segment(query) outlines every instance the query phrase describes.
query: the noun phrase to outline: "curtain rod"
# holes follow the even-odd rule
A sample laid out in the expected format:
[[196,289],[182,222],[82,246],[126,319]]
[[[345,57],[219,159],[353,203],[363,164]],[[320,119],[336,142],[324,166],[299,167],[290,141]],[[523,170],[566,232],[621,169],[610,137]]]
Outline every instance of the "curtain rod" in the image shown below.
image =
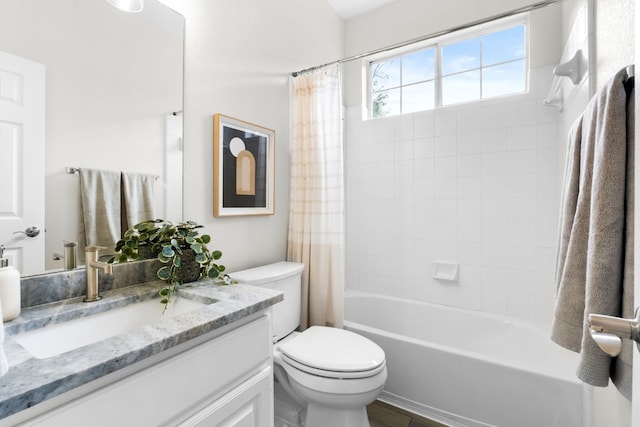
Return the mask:
[[408,46],[412,44],[417,43],[454,32],[458,31],[500,19],[535,10],[552,4],[560,2],[564,0],[547,0],[492,16],[440,31],[389,46],[373,50],[368,52],[355,55],[291,73],[294,78],[301,74],[317,70],[329,66],[360,59],[369,56]]

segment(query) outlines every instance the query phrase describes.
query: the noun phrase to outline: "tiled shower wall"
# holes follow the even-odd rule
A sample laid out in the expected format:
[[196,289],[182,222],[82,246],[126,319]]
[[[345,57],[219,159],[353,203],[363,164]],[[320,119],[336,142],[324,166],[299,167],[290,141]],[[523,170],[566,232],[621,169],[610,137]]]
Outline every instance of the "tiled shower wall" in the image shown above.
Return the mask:
[[[443,108],[404,116],[362,121],[361,105],[347,108],[345,130],[347,211],[347,288],[507,315],[543,324],[550,323],[555,289],[553,278],[561,180],[561,162],[558,156],[558,111],[541,103],[548,93],[552,78],[552,66],[530,71],[530,93]],[[432,279],[434,261],[459,263],[459,276],[455,282]]]

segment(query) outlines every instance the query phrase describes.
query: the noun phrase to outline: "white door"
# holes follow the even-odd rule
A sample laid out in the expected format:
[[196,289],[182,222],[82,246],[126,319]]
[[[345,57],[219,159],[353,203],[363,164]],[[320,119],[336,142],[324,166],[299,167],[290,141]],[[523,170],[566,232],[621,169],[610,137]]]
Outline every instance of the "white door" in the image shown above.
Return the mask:
[[0,244],[6,247],[5,256],[9,259],[9,263],[18,269],[23,276],[44,271],[44,232],[29,238],[23,231],[36,227],[41,231],[44,227],[45,107],[45,67],[41,64],[0,51]]

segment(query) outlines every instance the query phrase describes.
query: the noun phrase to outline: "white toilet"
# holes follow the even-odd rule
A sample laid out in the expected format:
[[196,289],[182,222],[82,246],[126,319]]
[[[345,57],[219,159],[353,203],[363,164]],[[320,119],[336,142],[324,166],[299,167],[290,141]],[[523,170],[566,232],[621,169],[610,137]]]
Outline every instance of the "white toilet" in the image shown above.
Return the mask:
[[305,265],[291,262],[280,262],[230,274],[230,278],[240,283],[267,287],[284,291],[284,301],[272,307],[272,317],[274,338],[275,412],[275,427],[370,427],[366,412],[366,405],[374,401],[382,389],[387,377],[384,351],[376,344],[364,337],[343,329],[314,326],[302,332],[293,332],[300,325],[301,277]]

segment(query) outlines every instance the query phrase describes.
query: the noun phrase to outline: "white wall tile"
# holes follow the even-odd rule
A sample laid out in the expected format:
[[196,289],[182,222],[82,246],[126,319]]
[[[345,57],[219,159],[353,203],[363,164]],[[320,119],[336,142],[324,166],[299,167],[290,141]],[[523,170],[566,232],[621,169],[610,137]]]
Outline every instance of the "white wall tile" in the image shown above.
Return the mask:
[[480,219],[478,215],[482,208],[482,203],[480,198],[457,198],[457,219],[460,221],[471,221]]
[[417,138],[431,137],[435,136],[435,122],[433,109],[425,112],[417,113],[413,115],[414,119],[413,130],[414,134],[414,138],[419,139]]
[[484,172],[481,179],[482,191],[482,198],[487,199],[506,198],[508,195],[508,178],[506,174],[501,174],[485,175]]
[[[480,199],[481,195],[482,183],[480,179],[476,176],[459,176],[458,181],[457,188],[458,198],[475,198]],[[460,171],[460,166],[458,166],[458,171]]]
[[508,146],[508,135],[507,128],[498,128],[496,129],[491,129],[483,130],[481,134],[481,143],[482,151],[485,152],[506,151]]
[[393,137],[394,141],[412,140],[414,137],[414,122],[411,116],[406,117],[395,118],[393,122]]
[[507,196],[510,198],[536,198],[537,194],[537,190],[538,176],[535,174],[525,174],[521,175],[510,175],[507,186]]
[[501,314],[506,315],[508,310],[508,300],[506,292],[498,292],[490,290],[484,290],[484,288],[481,292],[482,300],[482,310],[490,313]]
[[394,160],[408,160],[414,158],[414,142],[412,138],[407,140],[403,140],[397,141],[393,144],[394,152]]
[[508,120],[507,124],[511,127],[536,124],[537,120],[537,112],[538,100],[534,98],[532,99],[523,99],[520,97],[513,97],[513,100],[508,101]]
[[[541,105],[550,84],[543,71],[531,70],[540,93],[496,99],[373,121],[361,121],[356,113],[348,114],[346,151],[348,263],[347,267],[349,287],[513,316],[537,322],[547,322],[555,290],[553,278],[562,168],[558,153],[563,145],[558,136],[558,113]],[[460,263],[460,279],[454,286],[431,279],[431,271],[434,259]],[[401,283],[390,285],[394,280],[385,267],[390,263],[400,266]]]
[[457,147],[456,134],[450,135],[436,136],[434,140],[435,144],[435,157],[442,157],[455,156],[457,152]]
[[[457,232],[458,243],[462,242],[466,244],[471,243],[480,243],[482,239],[481,226],[481,221],[475,219],[470,220],[458,220],[457,223],[458,227]],[[459,261],[469,264],[474,263],[478,263],[479,252],[473,254],[474,258],[470,256],[463,259],[463,257],[460,253],[466,247],[460,244],[458,244],[458,251],[460,256]],[[469,255],[468,251],[463,254]]]
[[548,123],[538,124],[536,132],[537,142],[536,144],[537,148],[553,148],[557,147],[560,139],[559,136],[559,132],[557,122]]
[[435,111],[435,136],[455,135],[457,131],[457,116],[455,108],[442,108]]
[[439,157],[435,158],[434,162],[435,166],[435,172],[434,176],[438,178],[449,177],[456,177],[457,173],[457,158],[454,156],[449,156],[447,157]]
[[537,144],[537,129],[536,125],[523,125],[519,126],[508,128],[508,150],[532,150],[536,148]]
[[[413,197],[414,201],[420,201],[425,200],[432,201],[435,196],[435,188],[434,179],[430,178],[422,178],[418,179],[413,179]],[[414,204],[414,209],[416,206]]]
[[503,244],[492,244],[483,242],[482,245],[481,266],[505,268],[507,265],[507,246]]
[[537,155],[539,151],[533,150],[522,150],[518,151],[512,151],[508,152],[508,168],[509,174],[515,175],[522,174],[533,174],[537,172]]
[[457,133],[460,134],[460,133],[477,132],[481,130],[482,126],[481,127],[482,120],[480,115],[478,114],[477,107],[470,105],[466,105],[458,107],[457,112]]
[[457,153],[461,155],[482,153],[481,132],[470,132],[466,133],[459,133],[457,136]]
[[[460,276],[465,276],[465,282],[468,286],[479,287],[480,283],[477,279],[480,275],[480,261],[482,248],[478,238],[458,243],[457,254],[458,252],[458,260],[463,267],[460,267]],[[473,230],[480,230],[479,222],[470,222],[469,232],[473,233]],[[460,240],[461,231],[459,227],[458,235]],[[459,224],[465,224],[465,222],[459,222]]]
[[413,171],[415,179],[430,178],[435,177],[435,160],[432,158],[420,158],[413,161],[414,166]]
[[508,217],[508,199],[504,198],[495,198],[491,199],[487,198],[483,198],[481,202],[481,219],[485,221],[501,221],[506,224]]
[[422,137],[414,139],[414,154],[415,158],[433,158],[435,154],[435,143],[433,137]]
[[414,160],[403,160],[394,162],[394,177],[396,181],[401,180],[408,180],[413,179],[414,175]]
[[497,129],[507,128],[508,104],[502,100],[496,100],[498,101],[484,102],[480,108],[481,118],[481,126],[482,130]]
[[504,245],[507,243],[507,224],[503,221],[493,221],[483,220],[481,223],[481,230],[482,242],[483,244]]
[[457,178],[434,178],[434,196],[437,201],[444,199],[457,199]]
[[537,213],[536,206],[538,201],[534,198],[509,198],[507,207],[508,211],[508,221],[513,222],[532,222],[536,221]]
[[480,154],[470,154],[466,155],[457,155],[457,173],[458,177],[473,177],[480,178],[482,171],[482,164],[481,160],[482,158]]
[[[507,223],[508,244],[514,246],[521,246],[534,247],[537,241],[536,228],[536,221],[523,221],[513,222],[511,221]],[[526,261],[528,265],[532,264],[530,259]]]
[[552,148],[546,148],[537,150],[537,168],[538,172],[556,172],[558,169],[558,153],[556,149]]
[[501,152],[496,152],[482,153],[482,176],[497,175],[504,176],[508,170],[508,159],[507,152]]

